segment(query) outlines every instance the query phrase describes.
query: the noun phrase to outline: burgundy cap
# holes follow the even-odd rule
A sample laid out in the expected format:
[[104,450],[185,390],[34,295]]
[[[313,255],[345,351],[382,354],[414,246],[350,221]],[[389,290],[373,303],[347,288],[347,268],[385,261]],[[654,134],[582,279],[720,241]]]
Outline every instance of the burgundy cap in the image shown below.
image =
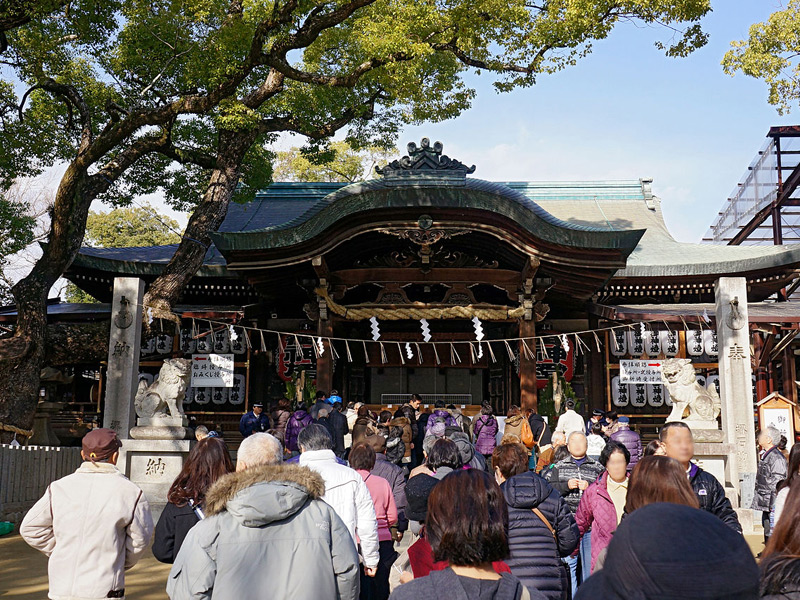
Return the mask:
[[82,441],[82,449],[86,459],[93,462],[105,460],[112,456],[122,445],[117,435],[117,432],[108,428],[99,428],[91,431],[85,435]]

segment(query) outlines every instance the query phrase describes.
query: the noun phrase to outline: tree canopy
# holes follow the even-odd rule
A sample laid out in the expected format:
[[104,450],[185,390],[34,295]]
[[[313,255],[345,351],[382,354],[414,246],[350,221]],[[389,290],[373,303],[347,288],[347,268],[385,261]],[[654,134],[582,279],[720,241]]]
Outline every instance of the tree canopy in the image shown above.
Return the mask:
[[724,71],[732,76],[739,72],[764,81],[768,87],[768,102],[776,107],[780,115],[790,112],[800,97],[800,0],[790,0],[784,8],[773,13],[766,21],[754,24],[750,27],[747,40],[732,41],[730,50],[726,53],[722,62]]
[[387,158],[396,151],[377,147],[369,147],[358,150],[345,141],[333,141],[323,152],[309,152],[302,148],[294,147],[286,151],[277,151],[273,166],[273,180],[280,181],[345,182],[350,183],[370,178],[376,164],[387,161]]
[[19,310],[14,337],[0,340],[0,422],[31,423],[47,336],[46,301],[48,291],[72,261],[81,245],[91,204],[96,200],[122,206],[135,197],[160,191],[175,208],[193,210],[183,238],[172,260],[149,288],[144,303],[160,317],[173,318],[171,307],[200,264],[231,199],[246,199],[271,181],[273,156],[269,147],[279,134],[291,133],[306,137],[313,152],[342,129],[353,148],[393,146],[401,125],[453,119],[471,105],[475,92],[464,75],[475,71],[492,77],[498,92],[533,85],[540,74],[554,73],[575,63],[620,23],[635,22],[660,27],[670,38],[655,44],[669,56],[684,56],[707,41],[699,22],[710,10],[710,0],[471,0],[47,0],[11,0],[0,6],[0,186],[58,164],[67,164],[52,205],[50,230],[41,260],[12,288]]

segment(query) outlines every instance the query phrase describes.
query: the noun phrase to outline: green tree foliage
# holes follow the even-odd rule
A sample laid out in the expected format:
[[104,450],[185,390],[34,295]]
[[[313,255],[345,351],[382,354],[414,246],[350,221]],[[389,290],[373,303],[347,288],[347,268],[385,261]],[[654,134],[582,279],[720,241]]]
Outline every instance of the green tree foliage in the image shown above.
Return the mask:
[[776,107],[780,114],[786,114],[793,108],[800,97],[800,0],[790,0],[785,7],[771,14],[766,21],[754,24],[750,27],[747,40],[732,41],[730,50],[725,54],[722,64],[724,71],[732,76],[739,72],[764,81],[768,87],[768,102]]
[[[10,257],[27,247],[34,239],[35,218],[30,215],[28,205],[8,193],[0,193],[0,274],[4,274]],[[0,305],[13,303],[8,280],[4,275],[0,279]]]
[[272,180],[270,144],[283,132],[306,137],[313,149],[343,128],[352,147],[392,146],[402,124],[451,119],[470,106],[475,94],[464,76],[473,71],[491,76],[499,92],[535,84],[538,74],[560,71],[591,51],[592,41],[606,38],[617,24],[631,22],[662,26],[672,38],[659,46],[669,55],[683,55],[706,42],[698,21],[710,10],[710,0],[473,0],[69,0],[11,0],[0,7],[0,183],[31,176],[56,163],[67,164],[51,210],[51,227],[41,260],[13,289],[16,298],[23,299],[13,340],[0,340],[0,421],[29,425],[33,417],[39,373],[46,344],[46,296],[79,250],[90,206],[97,199],[124,205],[133,197],[159,191],[178,209],[194,208],[183,240],[170,263],[148,291],[145,303],[164,316],[201,263],[211,232],[218,227],[232,198],[246,199]]
[[107,212],[90,212],[87,221],[85,244],[94,247],[114,248],[119,247],[136,247],[175,244],[180,241],[179,224],[175,220],[161,214],[148,204],[138,207],[120,208]]
[[[84,241],[87,246],[109,248],[149,246],[175,244],[180,241],[179,224],[173,219],[162,215],[148,203],[140,207],[119,208],[106,212],[89,212]],[[70,283],[65,290],[65,297],[68,302],[98,302],[94,297]]]
[[273,180],[278,181],[346,182],[350,183],[370,178],[376,164],[387,162],[388,156],[397,152],[377,147],[368,147],[361,150],[355,149],[345,141],[336,141],[330,143],[324,151],[315,153],[296,147],[277,153],[273,165]]

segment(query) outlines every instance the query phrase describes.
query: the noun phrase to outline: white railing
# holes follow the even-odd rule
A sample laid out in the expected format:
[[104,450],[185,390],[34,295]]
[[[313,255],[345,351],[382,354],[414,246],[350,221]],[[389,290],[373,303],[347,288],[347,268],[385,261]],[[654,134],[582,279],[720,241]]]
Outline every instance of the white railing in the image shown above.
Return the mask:
[[30,446],[14,446],[3,444],[0,447],[0,521],[10,521],[18,524],[33,505],[44,493],[50,483],[75,471],[81,464],[80,448],[72,447]]

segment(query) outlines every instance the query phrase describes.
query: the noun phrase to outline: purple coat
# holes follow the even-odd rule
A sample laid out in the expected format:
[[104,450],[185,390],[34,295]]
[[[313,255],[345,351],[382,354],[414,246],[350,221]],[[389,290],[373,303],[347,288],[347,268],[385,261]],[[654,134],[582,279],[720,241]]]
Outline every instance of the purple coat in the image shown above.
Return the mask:
[[444,409],[436,409],[429,417],[426,428],[426,434],[430,433],[431,429],[436,423],[438,419],[443,419],[446,427],[449,426],[458,426],[456,420],[451,414],[451,413]]
[[630,472],[637,463],[642,455],[642,443],[639,434],[634,431],[630,430],[626,424],[620,424],[620,428],[610,436],[610,440],[623,444],[630,451],[630,461],[627,470]]
[[496,446],[496,436],[498,432],[498,423],[496,419],[493,415],[480,415],[475,420],[473,427],[473,431],[476,441],[476,449],[480,454],[487,455],[491,455]]
[[593,573],[597,558],[602,550],[608,546],[617,527],[617,516],[615,507],[607,490],[608,473],[604,472],[599,479],[588,487],[581,498],[575,517],[581,536],[591,529],[591,569]]
[[301,431],[314,421],[312,418],[305,410],[298,410],[292,414],[286,425],[285,436],[285,448],[293,452],[298,452],[299,448],[297,444],[297,439]]

